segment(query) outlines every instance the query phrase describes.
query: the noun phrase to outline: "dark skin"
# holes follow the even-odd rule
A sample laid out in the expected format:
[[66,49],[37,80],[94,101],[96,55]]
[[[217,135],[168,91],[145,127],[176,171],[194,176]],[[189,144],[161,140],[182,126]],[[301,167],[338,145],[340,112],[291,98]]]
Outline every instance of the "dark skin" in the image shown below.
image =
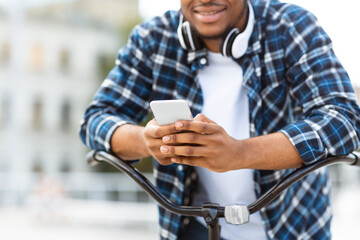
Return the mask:
[[[159,126],[153,118],[145,127],[127,124],[117,128],[111,139],[112,150],[122,159],[130,160],[152,156],[162,165],[167,165],[176,163],[203,167],[216,172],[224,172],[239,169],[258,169],[269,170],[295,168],[302,165],[302,159],[287,137],[279,132],[250,139],[238,140],[229,136],[223,128],[200,113],[191,121],[179,121],[171,125]],[[190,23],[204,38],[205,45],[210,51],[219,52],[219,45],[220,37],[228,27],[237,27],[242,30],[246,27],[247,11],[247,4],[242,0],[181,0],[181,8],[185,17]]]

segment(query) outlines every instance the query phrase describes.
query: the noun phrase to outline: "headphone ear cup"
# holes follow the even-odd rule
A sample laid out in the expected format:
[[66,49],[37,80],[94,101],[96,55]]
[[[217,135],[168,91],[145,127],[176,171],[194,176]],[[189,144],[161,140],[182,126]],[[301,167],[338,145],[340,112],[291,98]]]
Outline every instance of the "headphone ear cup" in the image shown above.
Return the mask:
[[202,39],[198,37],[197,33],[195,32],[188,21],[186,21],[182,23],[182,33],[183,37],[186,47],[187,50],[192,50],[194,51],[202,49],[204,47],[204,43]]
[[180,14],[179,20],[179,24],[177,30],[178,39],[180,44],[183,49],[187,50],[189,48],[189,44],[187,39],[188,39],[186,31],[184,27],[184,19],[182,14]]
[[203,41],[197,34],[190,25],[189,21],[184,21],[183,15],[180,15],[179,25],[177,31],[179,42],[183,49],[187,50],[191,50],[195,51],[204,48],[205,45]]
[[233,28],[228,34],[226,38],[222,38],[220,42],[220,50],[223,56],[228,57],[234,57],[232,51],[233,45],[236,38],[240,33],[240,32],[237,28]]
[[205,46],[204,42],[192,28],[191,29],[192,37],[195,48],[194,50],[199,50],[204,48]]
[[254,12],[252,6],[248,0],[249,14],[247,22],[247,25],[244,31],[240,33],[240,30],[236,28],[232,29],[227,35],[225,39],[221,42],[220,46],[220,50],[223,55],[227,57],[230,56],[235,59],[238,59],[242,57],[246,53],[249,43],[251,35],[252,34],[255,22]]
[[189,35],[187,30],[187,26],[186,28],[185,24],[182,24],[181,29],[183,40],[184,46],[182,47],[186,50],[192,49],[191,48],[191,44],[189,39]]
[[234,38],[231,50],[232,56],[233,58],[237,59],[243,56],[246,52],[248,45],[248,37],[243,34],[239,34]]

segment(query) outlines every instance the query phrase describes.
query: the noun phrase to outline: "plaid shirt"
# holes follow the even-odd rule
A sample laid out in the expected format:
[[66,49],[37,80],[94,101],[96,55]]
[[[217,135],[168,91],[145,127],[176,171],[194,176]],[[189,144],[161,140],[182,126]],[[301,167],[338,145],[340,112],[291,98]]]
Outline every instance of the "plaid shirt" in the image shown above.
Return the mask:
[[[246,54],[236,62],[244,69],[243,83],[248,92],[249,104],[250,135],[253,137],[279,131],[286,135],[302,157],[304,164],[309,164],[332,155],[346,154],[359,148],[360,122],[360,110],[356,102],[354,92],[347,74],[333,52],[331,41],[312,14],[299,7],[274,0],[270,1],[252,0],[256,19],[255,25]],[[187,52],[180,47],[176,31],[179,19],[179,11],[170,11],[161,16],[151,20],[134,29],[126,46],[120,49],[115,67],[110,73],[99,89],[84,116],[80,131],[81,138],[88,147],[98,150],[110,151],[110,139],[115,129],[125,123],[135,124],[144,120],[149,113],[149,101],[161,99],[183,99],[187,100],[194,115],[201,112],[203,102],[201,89],[197,77],[197,70],[206,67],[207,49]],[[296,183],[260,212],[269,239],[331,239],[330,229],[331,213],[329,198],[330,189],[326,169],[321,169]],[[192,167],[181,165],[162,166],[155,161],[154,170],[157,185],[165,196],[175,203],[185,205],[190,204],[191,194],[197,176]],[[161,239],[176,239],[187,218],[169,212],[160,207],[159,212],[160,231]],[[254,170],[255,192],[258,197],[293,170],[269,171]]]

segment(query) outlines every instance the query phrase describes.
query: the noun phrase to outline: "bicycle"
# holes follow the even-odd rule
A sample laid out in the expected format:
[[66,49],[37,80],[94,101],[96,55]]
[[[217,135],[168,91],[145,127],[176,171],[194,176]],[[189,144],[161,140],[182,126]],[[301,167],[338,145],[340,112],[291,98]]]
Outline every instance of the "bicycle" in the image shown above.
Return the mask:
[[344,156],[339,156],[331,157],[315,163],[299,168],[284,178],[253,203],[248,205],[242,205],[220,206],[215,203],[206,203],[201,206],[181,206],[174,204],[169,200],[139,171],[127,162],[109,153],[102,151],[90,151],[86,157],[89,164],[93,166],[101,162],[105,162],[113,166],[126,174],[131,178],[139,185],[157,202],[163,207],[172,212],[178,214],[185,216],[198,217],[203,217],[207,225],[209,240],[220,240],[220,231],[219,218],[224,218],[228,224],[241,225],[249,222],[250,215],[260,210],[281,194],[286,189],[300,179],[312,172],[322,167],[329,166],[334,164],[343,163],[360,167],[360,153],[354,152]]

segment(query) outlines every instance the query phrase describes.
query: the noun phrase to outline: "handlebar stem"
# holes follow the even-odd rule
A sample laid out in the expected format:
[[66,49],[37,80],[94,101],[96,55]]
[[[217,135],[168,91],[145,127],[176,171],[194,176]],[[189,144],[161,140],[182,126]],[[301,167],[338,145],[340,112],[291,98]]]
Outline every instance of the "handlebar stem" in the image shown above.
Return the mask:
[[220,232],[221,228],[219,224],[220,211],[219,210],[220,207],[219,204],[209,203],[204,203],[202,207],[203,217],[207,225],[210,240],[220,240]]

